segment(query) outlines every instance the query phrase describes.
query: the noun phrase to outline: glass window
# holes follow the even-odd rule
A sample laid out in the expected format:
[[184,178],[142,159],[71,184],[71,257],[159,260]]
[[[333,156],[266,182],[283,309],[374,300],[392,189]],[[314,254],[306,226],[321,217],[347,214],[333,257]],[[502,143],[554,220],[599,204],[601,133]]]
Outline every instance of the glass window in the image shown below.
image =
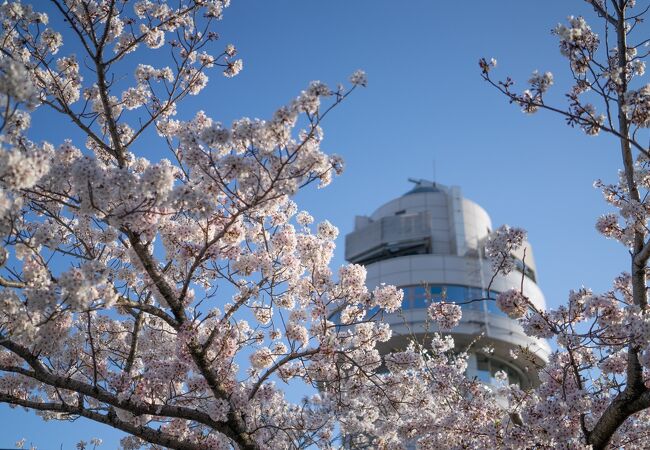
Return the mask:
[[427,307],[429,303],[428,301],[429,299],[426,291],[424,287],[419,286],[414,289],[414,308],[423,308]]
[[495,374],[499,371],[503,371],[507,374],[509,383],[522,385],[522,378],[518,371],[506,363],[494,358],[489,357],[483,354],[476,354],[477,368],[477,372],[476,377],[481,381],[488,384],[496,384]]
[[486,293],[483,289],[479,288],[471,287],[469,288],[468,289],[468,300],[472,300],[485,298],[486,297]]
[[500,361],[496,360],[491,360],[491,372],[493,376],[498,371],[503,371],[507,374],[508,378],[508,382],[511,384],[521,384],[522,380],[518,372],[510,366]]
[[515,259],[515,269],[520,272],[524,274],[534,282],[536,281],[535,273],[534,270],[527,265],[521,260],[519,259]]
[[470,287],[466,297],[466,301],[472,301],[462,306],[467,310],[484,311],[484,306],[485,300],[481,300],[485,298],[485,291],[480,288]]
[[476,354],[477,366],[477,370],[482,370],[489,371],[489,360],[487,356],[479,353],[480,354]]
[[489,291],[476,287],[471,287],[456,285],[432,285],[428,286],[428,292],[426,286],[419,285],[415,286],[407,286],[402,288],[404,295],[402,306],[403,310],[414,308],[422,309],[428,307],[431,302],[435,302],[443,300],[458,303],[463,309],[468,310],[484,312],[501,317],[508,317],[496,305],[495,301],[498,294],[496,291]]
[[498,296],[498,292],[490,291],[490,300],[486,300],[487,309],[488,313],[498,316],[503,317],[508,317],[506,314],[499,309],[496,303],[496,297]]
[[488,358],[485,355],[479,354],[476,355],[477,363],[477,373],[476,375],[477,379],[487,384],[489,384],[491,380],[490,371],[490,367]]
[[404,287],[406,288],[402,288],[404,294],[402,304],[402,310],[408,310],[410,307],[410,299],[412,295],[412,292],[413,288],[411,287]]
[[462,286],[447,286],[446,291],[446,301],[453,302],[465,302],[467,295],[467,288]]
[[442,297],[443,290],[443,286],[432,286],[430,287],[431,299],[433,301],[440,301]]
[[491,300],[489,300],[485,303],[487,303],[487,309],[490,314],[497,314],[501,313],[501,312],[497,306],[495,301]]

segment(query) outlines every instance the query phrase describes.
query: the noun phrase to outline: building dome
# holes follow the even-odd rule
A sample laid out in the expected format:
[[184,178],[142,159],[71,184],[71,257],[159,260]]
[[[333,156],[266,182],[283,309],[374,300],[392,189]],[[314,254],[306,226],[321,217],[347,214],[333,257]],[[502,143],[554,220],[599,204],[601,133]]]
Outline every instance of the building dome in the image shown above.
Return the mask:
[[[540,309],[545,309],[545,299],[536,281],[536,269],[531,246],[527,241],[515,255],[517,270],[505,276],[494,276],[489,262],[484,256],[485,243],[492,230],[491,221],[486,211],[475,203],[463,197],[459,187],[447,187],[425,180],[410,180],[416,185],[402,196],[385,203],[369,216],[356,216],[354,230],[345,238],[345,258],[350,262],[364,265],[367,270],[367,285],[371,289],[382,283],[395,285],[405,291],[401,313],[385,314],[383,320],[391,324],[394,337],[379,349],[384,352],[404,348],[412,337],[435,331],[427,321],[427,307],[429,302],[444,299],[458,303],[479,300],[461,305],[463,314],[460,324],[451,331],[458,351],[469,351],[468,376],[475,377],[489,383],[497,371],[504,370],[512,380],[525,388],[539,384],[536,368],[548,361],[550,349],[546,341],[527,336],[519,324],[507,316],[497,308],[494,300],[497,294],[511,288],[523,288],[523,293]],[[527,349],[527,357],[512,358],[510,350]]]

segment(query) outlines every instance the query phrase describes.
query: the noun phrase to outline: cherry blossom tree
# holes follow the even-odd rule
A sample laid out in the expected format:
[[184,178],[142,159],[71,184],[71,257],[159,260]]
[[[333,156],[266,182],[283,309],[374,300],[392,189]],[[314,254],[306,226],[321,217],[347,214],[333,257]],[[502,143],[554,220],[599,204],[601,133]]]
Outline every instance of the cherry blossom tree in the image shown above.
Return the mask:
[[[46,419],[84,417],[130,433],[121,445],[134,449],[146,443],[173,448],[279,448],[325,445],[333,439],[337,400],[316,397],[295,405],[287,401],[274,382],[295,380],[314,386],[335,378],[351,381],[363,375],[363,365],[380,360],[372,344],[390,336],[382,324],[367,323],[360,332],[339,331],[326,317],[330,306],[352,302],[395,309],[402,293],[385,287],[367,295],[362,269],[343,268],[338,282],[328,267],[338,229],[326,221],[312,227],[308,213],[299,214],[291,197],[301,187],[316,182],[325,187],[342,168],[341,159],[321,152],[321,120],[357,87],[367,84],[363,72],[353,73],[349,90],[315,82],[267,121],[244,118],[227,127],[200,111],[188,123],[174,120],[177,106],[186,96],[200,94],[212,70],[232,78],[243,68],[234,45],[219,45],[215,27],[229,1],[224,0],[152,1],[53,0],[51,4],[80,54],[59,55],[64,35],[48,26],[48,16],[17,0],[1,4],[2,44],[0,67],[2,110],[0,165],[0,231],[3,238],[0,286],[0,401],[38,411]],[[30,109],[47,108],[86,136],[85,142],[36,143],[29,139]],[[151,162],[138,153],[144,134],[157,133],[161,150],[168,158]],[[159,66],[141,64],[136,56],[141,51],[157,51]],[[341,377],[335,366],[342,355],[357,364]]]
[[650,313],[647,294],[648,260],[650,256],[650,235],[648,231],[650,158],[647,129],[650,125],[650,85],[643,81],[650,39],[643,35],[643,27],[650,4],[639,5],[633,0],[586,0],[595,13],[598,30],[594,31],[584,17],[569,17],[566,24],[559,24],[553,31],[559,41],[560,52],[567,59],[574,82],[566,94],[568,107],[547,103],[547,93],[554,81],[553,74],[534,72],[529,81],[529,88],[521,92],[516,91],[512,78],[499,81],[492,76],[497,61],[483,59],[479,62],[483,78],[529,115],[543,109],[563,116],[569,126],[581,128],[588,135],[607,133],[617,138],[623,165],[616,183],[609,184],[598,180],[595,184],[617,213],[607,214],[597,220],[596,229],[606,237],[620,241],[630,252],[630,268],[615,280],[612,291],[597,295],[585,288],[572,292],[566,305],[550,311],[538,311],[521,293],[514,290],[500,295],[496,303],[513,317],[520,317],[525,330],[532,336],[556,339],[559,349],[540,373],[542,384],[536,391],[527,393],[511,389],[508,395],[511,412],[517,419],[508,438],[532,447],[552,447],[561,443],[572,448],[646,448],[650,443],[648,423],[650,403]]
[[[581,17],[555,29],[575,80],[567,109],[546,104],[546,93],[553,83],[552,74],[533,74],[528,91],[516,92],[511,78],[501,82],[491,78],[496,61],[480,60],[483,77],[529,114],[544,108],[560,114],[589,134],[610,133],[620,140],[624,166],[618,184],[597,183],[618,212],[598,219],[598,230],[630,248],[631,270],[616,279],[612,291],[599,295],[583,288],[571,293],[567,304],[549,312],[537,310],[516,286],[493,300],[532,336],[555,339],[558,347],[547,366],[539,368],[541,386],[528,392],[508,383],[505,373],[493,388],[466,376],[467,358],[443,332],[456,326],[463,312],[458,304],[436,301],[428,309],[434,332],[424,342],[415,340],[406,348],[381,356],[376,345],[391,339],[391,329],[378,318],[399,309],[403,292],[389,285],[367,290],[364,267],[351,264],[334,273],[329,267],[338,231],[329,221],[317,223],[291,199],[298,190],[314,183],[325,186],[344,168],[340,157],[323,153],[321,121],[355,89],[368,83],[362,71],[352,75],[348,89],[314,82],[266,121],[244,118],[227,127],[202,111],[186,122],[175,119],[178,105],[189,95],[199,95],[213,73],[234,78],[244,67],[233,44],[221,45],[216,29],[229,0],[51,0],[51,7],[65,28],[52,30],[46,15],[16,0],[1,4],[0,99],[0,402],[37,411],[45,420],[84,417],[127,432],[123,448],[229,449],[288,448],[403,448],[414,443],[420,448],[647,448],[650,443],[650,323],[646,293],[646,270],[650,247],[647,225],[650,157],[640,135],[650,124],[650,87],[641,83],[647,49],[637,37],[645,10],[629,0],[591,0],[601,29],[600,38]],[[85,141],[35,142],[30,139],[30,110],[45,108]],[[514,270],[512,251],[522,244],[525,231],[504,226],[495,232],[487,246],[496,275]],[[309,386],[314,394],[298,402],[288,401],[283,386]],[[142,150],[145,137],[159,143],[155,153]],[[64,36],[78,52],[61,55]],[[157,65],[142,64],[139,54],[152,54]],[[528,358],[525,348],[516,357]]]

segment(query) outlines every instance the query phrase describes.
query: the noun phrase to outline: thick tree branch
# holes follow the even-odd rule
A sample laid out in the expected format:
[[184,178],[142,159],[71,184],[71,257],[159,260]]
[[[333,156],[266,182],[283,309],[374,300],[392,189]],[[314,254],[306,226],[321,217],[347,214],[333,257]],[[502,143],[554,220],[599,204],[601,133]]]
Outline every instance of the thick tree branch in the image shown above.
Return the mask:
[[42,402],[21,398],[0,392],[0,402],[12,404],[39,411],[60,413],[72,416],[79,416],[87,418],[97,422],[102,423],[121,430],[138,437],[150,443],[159,445],[169,448],[181,450],[199,450],[205,448],[199,444],[192,444],[177,438],[167,433],[146,426],[130,424],[119,419],[114,409],[111,409],[107,414],[102,414],[79,406],[62,403]]

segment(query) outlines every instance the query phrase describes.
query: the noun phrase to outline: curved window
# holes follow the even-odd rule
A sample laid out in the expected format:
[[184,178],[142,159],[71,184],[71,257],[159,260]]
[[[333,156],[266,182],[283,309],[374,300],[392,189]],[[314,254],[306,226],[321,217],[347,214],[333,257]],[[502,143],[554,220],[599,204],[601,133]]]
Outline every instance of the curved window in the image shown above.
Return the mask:
[[401,288],[404,293],[404,298],[402,304],[402,310],[427,308],[430,303],[443,300],[451,302],[459,303],[462,309],[468,311],[479,311],[503,317],[507,317],[507,315],[497,308],[495,300],[498,294],[496,291],[488,291],[480,288],[457,285],[429,285],[426,287],[421,285],[419,286],[406,286]]
[[[499,292],[493,291],[488,291],[480,288],[457,285],[428,285],[425,289],[425,286],[420,285],[416,286],[406,286],[401,288],[404,293],[404,297],[402,303],[402,310],[419,309],[427,308],[431,303],[443,300],[460,304],[463,311],[476,311],[502,317],[509,317],[496,306],[496,298]],[[336,323],[340,323],[340,311],[329,319]],[[368,313],[367,317],[371,317],[378,312],[379,308],[374,306]]]
[[525,275],[529,278],[534,282],[536,282],[536,276],[534,270],[530,267],[526,265],[525,264],[521,259],[515,258],[515,269],[519,272]]
[[509,364],[498,359],[487,356],[483,354],[476,354],[476,374],[468,373],[469,376],[474,376],[479,380],[487,384],[496,384],[496,380],[495,376],[498,371],[502,371],[506,373],[508,377],[508,383],[513,384],[522,385],[523,378],[520,372]]

